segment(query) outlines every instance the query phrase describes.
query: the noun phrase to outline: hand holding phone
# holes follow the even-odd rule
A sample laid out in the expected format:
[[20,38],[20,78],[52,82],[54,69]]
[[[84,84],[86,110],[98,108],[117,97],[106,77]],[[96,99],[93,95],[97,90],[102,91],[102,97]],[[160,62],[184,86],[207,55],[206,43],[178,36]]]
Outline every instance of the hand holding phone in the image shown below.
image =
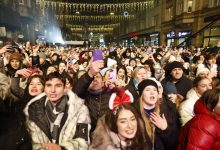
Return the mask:
[[102,50],[94,50],[93,53],[93,61],[102,60],[103,60]]

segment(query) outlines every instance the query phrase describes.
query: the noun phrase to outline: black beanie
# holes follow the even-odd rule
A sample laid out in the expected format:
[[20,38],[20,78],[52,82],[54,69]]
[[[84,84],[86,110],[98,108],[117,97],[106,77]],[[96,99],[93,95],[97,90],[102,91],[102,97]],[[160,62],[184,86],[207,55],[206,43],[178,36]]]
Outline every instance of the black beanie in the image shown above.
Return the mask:
[[140,97],[141,96],[143,91],[145,87],[150,85],[156,87],[158,91],[158,86],[156,82],[150,79],[146,79],[142,81],[138,84],[138,89]]
[[169,64],[168,63],[167,69],[171,71],[175,68],[182,68],[180,69],[184,70],[183,64],[181,62],[175,61],[173,62]]

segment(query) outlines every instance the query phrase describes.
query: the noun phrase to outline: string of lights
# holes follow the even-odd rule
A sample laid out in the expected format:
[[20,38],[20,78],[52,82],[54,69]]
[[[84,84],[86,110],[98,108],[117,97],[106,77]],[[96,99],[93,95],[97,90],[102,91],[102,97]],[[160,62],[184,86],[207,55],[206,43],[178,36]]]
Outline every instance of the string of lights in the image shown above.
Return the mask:
[[63,20],[68,21],[92,21],[96,22],[107,21],[117,22],[118,21],[127,21],[135,18],[135,15],[130,15],[126,16],[120,15],[115,15],[99,16],[83,16],[79,15],[81,16],[75,15],[56,15],[56,18],[61,21],[65,21]]
[[45,7],[49,7],[56,11],[63,10],[71,11],[90,12],[97,12],[95,13],[102,12],[110,12],[115,11],[113,12],[118,12],[131,11],[129,12],[138,11],[142,11],[149,8],[153,7],[153,0],[149,0],[144,2],[140,2],[122,3],[106,4],[102,4],[76,3],[71,3],[54,1],[42,0],[37,0],[36,2],[41,8]]

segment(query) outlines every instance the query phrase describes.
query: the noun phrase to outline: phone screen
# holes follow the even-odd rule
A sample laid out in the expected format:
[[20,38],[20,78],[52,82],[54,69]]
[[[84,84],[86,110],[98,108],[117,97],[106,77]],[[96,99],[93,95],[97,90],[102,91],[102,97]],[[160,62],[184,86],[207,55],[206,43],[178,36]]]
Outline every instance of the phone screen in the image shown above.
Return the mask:
[[93,61],[102,60],[103,60],[102,51],[103,50],[96,50],[94,51],[93,52]]
[[113,83],[116,79],[116,75],[117,77],[116,73],[116,69],[112,69],[111,71],[110,69],[110,79]]

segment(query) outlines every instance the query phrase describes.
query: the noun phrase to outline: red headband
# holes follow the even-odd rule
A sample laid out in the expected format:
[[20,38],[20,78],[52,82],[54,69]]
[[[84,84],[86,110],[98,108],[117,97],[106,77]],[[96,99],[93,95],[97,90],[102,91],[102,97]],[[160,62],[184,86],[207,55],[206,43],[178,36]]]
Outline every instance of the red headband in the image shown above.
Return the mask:
[[117,89],[116,93],[113,93],[110,98],[109,103],[109,108],[112,110],[118,106],[124,104],[128,104],[133,103],[134,100],[132,95],[129,91],[124,89],[124,86],[123,88]]

